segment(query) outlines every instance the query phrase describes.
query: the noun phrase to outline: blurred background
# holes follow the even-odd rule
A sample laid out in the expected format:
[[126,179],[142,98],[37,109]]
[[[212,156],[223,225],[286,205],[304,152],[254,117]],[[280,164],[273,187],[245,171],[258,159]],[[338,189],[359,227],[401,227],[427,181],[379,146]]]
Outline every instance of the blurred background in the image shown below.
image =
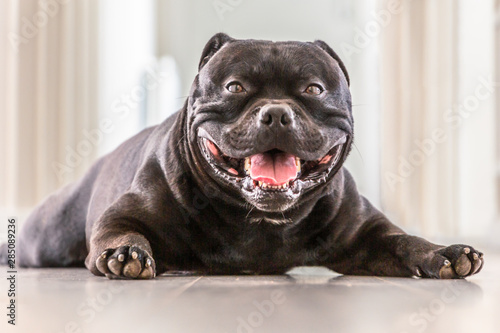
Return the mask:
[[32,208],[54,190],[79,178],[96,159],[145,127],[155,125],[180,108],[188,94],[203,46],[213,34],[222,31],[236,38],[313,41],[318,38],[326,41],[343,59],[350,74],[355,122],[355,146],[347,162],[362,194],[407,231],[436,241],[454,239],[476,240],[491,246],[500,246],[500,198],[500,0],[319,0],[312,2],[293,0],[272,1],[256,0],[25,0],[0,2],[0,218],[18,217],[21,225]]

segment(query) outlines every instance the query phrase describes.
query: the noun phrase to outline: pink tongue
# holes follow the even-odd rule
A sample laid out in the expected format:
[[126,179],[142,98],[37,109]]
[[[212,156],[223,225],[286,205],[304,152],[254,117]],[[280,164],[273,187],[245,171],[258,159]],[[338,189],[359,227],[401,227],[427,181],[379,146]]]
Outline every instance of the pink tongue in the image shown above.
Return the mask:
[[294,155],[280,152],[281,153],[262,153],[251,156],[251,167],[250,172],[251,178],[257,181],[261,181],[271,185],[281,185],[286,183],[291,180],[295,179],[297,175],[297,169]]

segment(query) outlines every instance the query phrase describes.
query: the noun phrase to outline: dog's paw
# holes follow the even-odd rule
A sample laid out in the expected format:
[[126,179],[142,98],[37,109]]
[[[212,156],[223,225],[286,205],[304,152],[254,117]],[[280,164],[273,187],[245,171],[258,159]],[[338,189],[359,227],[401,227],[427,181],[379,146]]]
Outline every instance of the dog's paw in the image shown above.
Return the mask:
[[430,258],[426,258],[424,262],[417,270],[417,276],[444,279],[454,279],[467,277],[477,273],[481,270],[484,264],[484,257],[482,253],[467,245],[457,244],[442,248],[433,252]]
[[123,246],[116,249],[107,249],[96,259],[96,266],[99,271],[107,277],[111,279],[117,278],[130,279],[150,279],[155,277],[156,271],[155,262],[151,255],[137,246]]

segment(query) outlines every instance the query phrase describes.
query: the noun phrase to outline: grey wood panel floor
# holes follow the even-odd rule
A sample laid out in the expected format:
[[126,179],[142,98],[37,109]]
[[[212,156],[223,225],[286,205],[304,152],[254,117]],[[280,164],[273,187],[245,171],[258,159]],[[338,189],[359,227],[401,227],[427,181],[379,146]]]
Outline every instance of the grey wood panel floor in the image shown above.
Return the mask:
[[365,332],[402,333],[425,332],[465,332],[500,333],[500,253],[485,252],[486,265],[481,273],[469,279],[441,281],[436,280],[342,276],[321,268],[298,268],[283,276],[202,276],[164,275],[150,281],[134,281],[112,280],[96,277],[84,269],[20,269],[17,275],[17,313],[16,326],[7,325],[8,281],[3,277],[0,292],[0,302],[2,310],[2,332],[152,332],[235,332],[239,333],[278,332]]

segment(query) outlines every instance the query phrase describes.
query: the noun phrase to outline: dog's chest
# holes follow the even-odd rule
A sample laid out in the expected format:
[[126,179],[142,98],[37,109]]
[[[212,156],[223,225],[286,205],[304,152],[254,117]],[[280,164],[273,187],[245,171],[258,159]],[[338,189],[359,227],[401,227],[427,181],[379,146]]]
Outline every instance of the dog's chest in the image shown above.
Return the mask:
[[234,235],[221,242],[207,243],[208,246],[204,247],[200,256],[205,265],[214,269],[219,268],[224,271],[230,270],[249,271],[262,273],[269,272],[282,272],[299,265],[307,264],[307,258],[310,257],[310,253],[302,248],[298,247],[295,240],[284,237],[278,234],[265,232],[254,232],[241,235]]

